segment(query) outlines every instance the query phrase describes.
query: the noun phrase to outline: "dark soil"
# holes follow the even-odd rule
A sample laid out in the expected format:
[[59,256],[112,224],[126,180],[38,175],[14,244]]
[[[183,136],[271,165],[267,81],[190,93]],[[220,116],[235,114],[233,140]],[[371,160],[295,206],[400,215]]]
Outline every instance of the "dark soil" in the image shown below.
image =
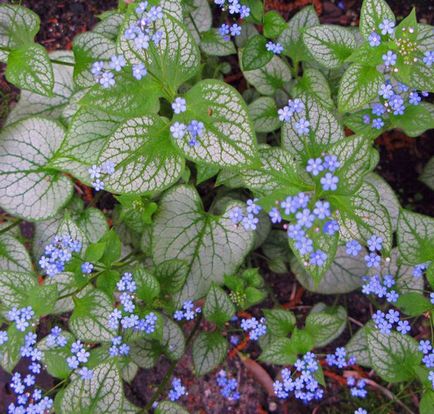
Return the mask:
[[[345,404],[345,395],[334,381],[329,381],[328,397],[319,405],[305,406],[293,401],[282,403],[268,396],[260,381],[268,374],[252,375],[252,368],[244,363],[236,356],[227,360],[227,369],[239,379],[241,398],[239,402],[229,402],[220,396],[214,374],[198,379],[191,373],[191,355],[186,355],[177,366],[174,374],[181,378],[189,390],[188,396],[182,398],[181,402],[191,413],[212,414],[232,413],[236,414],[277,413],[287,414],[322,413],[337,413],[348,414],[358,407],[349,405],[336,406],[336,403]],[[380,150],[381,160],[377,170],[399,195],[403,206],[434,217],[434,192],[419,181],[418,177],[427,161],[434,155],[434,135],[428,132],[417,138],[410,138],[398,131],[390,131],[377,139],[376,144]],[[116,7],[117,0],[24,0],[23,4],[36,12],[41,18],[41,30],[36,39],[49,50],[70,49],[75,34],[91,29],[98,20],[97,16],[104,11]],[[358,23],[361,0],[336,1],[306,0],[287,1],[266,1],[267,8],[279,10],[287,19],[305,5],[312,2],[321,14],[320,18],[323,23],[354,25]],[[283,305],[290,302],[296,292],[301,293],[299,301],[294,302],[293,308],[303,321],[311,305],[320,301],[331,303],[336,298],[314,295],[307,292],[302,293],[292,274],[280,275],[270,274],[265,268],[263,273],[267,283],[274,291],[276,300]],[[168,362],[162,360],[154,370],[141,370],[132,382],[126,385],[126,392],[129,399],[137,405],[144,406],[155,388],[161,381],[168,367]],[[397,17],[406,15],[415,5],[419,18],[426,23],[431,23],[434,11],[433,3],[422,0],[407,2],[400,0],[388,0]],[[370,318],[369,301],[359,293],[337,298],[339,302],[348,306],[350,315],[357,321],[363,323]],[[18,91],[0,77],[0,90],[3,97],[1,119],[10,102],[16,99]],[[0,370],[0,412],[4,412],[12,397],[6,385],[9,376]],[[350,334],[348,330],[333,346],[343,345]],[[257,355],[258,349],[251,345],[245,350],[253,356]],[[272,367],[264,367],[273,379],[278,371]],[[47,389],[52,385],[47,378],[43,378],[43,384]],[[239,74],[233,74],[234,82],[239,81]],[[390,413],[400,413],[399,409],[391,408]],[[351,329],[356,330],[357,326],[351,322]]]

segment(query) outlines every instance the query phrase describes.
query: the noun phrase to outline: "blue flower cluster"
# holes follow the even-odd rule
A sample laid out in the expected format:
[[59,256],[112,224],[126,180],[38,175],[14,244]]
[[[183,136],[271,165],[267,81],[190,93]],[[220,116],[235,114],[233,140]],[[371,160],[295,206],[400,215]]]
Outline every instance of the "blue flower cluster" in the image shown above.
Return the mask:
[[73,253],[78,253],[81,251],[82,245],[80,241],[73,239],[68,235],[61,236],[55,236],[49,244],[45,247],[43,256],[39,259],[39,264],[41,268],[49,277],[53,277],[65,270],[65,266],[72,258]]
[[25,332],[30,325],[30,321],[36,316],[31,306],[28,306],[23,308],[18,309],[14,307],[9,311],[7,312],[6,316],[9,321],[14,322],[17,330],[21,332]]
[[76,370],[83,380],[88,380],[92,379],[93,375],[93,370],[92,370],[82,365],[87,363],[89,359],[90,353],[86,351],[84,344],[78,340],[73,342],[71,346],[70,350],[72,354],[71,356],[67,357],[66,361],[68,365],[71,370]]
[[[250,14],[250,9],[248,6],[241,3],[240,0],[214,0],[214,3],[222,9],[223,11],[228,10],[229,14],[235,17],[238,15],[240,19],[246,19]],[[219,33],[225,41],[229,41],[231,36],[235,37],[241,35],[241,26],[236,23],[232,24],[223,24],[218,28]]]
[[170,401],[175,401],[179,400],[182,396],[187,395],[186,388],[182,384],[181,380],[179,378],[175,377],[174,377],[172,381],[172,387],[168,394],[168,397]]
[[[422,99],[418,92],[401,83],[394,80],[391,75],[398,70],[395,66],[398,58],[398,54],[390,50],[382,55],[384,66],[381,70],[386,73],[386,83],[380,86],[378,101],[371,105],[372,115],[366,114],[363,117],[363,122],[370,125],[376,129],[382,129],[389,114],[398,115],[404,114],[406,105],[419,105]],[[374,31],[369,35],[368,42],[371,47],[378,47],[382,41],[382,35],[386,41],[394,37],[395,33],[395,22],[385,19],[379,24],[380,34]],[[416,55],[416,44],[405,37],[401,39],[396,40],[399,54],[403,57],[404,63],[409,64],[419,59]],[[426,51],[422,60],[430,68],[434,58],[434,51]],[[408,28],[410,34],[414,32],[414,27],[403,28],[404,34]],[[428,92],[422,90],[421,94],[424,98],[428,96]]]
[[175,311],[173,316],[175,320],[179,321],[184,320],[184,319],[188,321],[193,320],[196,316],[197,315],[201,313],[201,308],[199,307],[194,308],[194,306],[193,302],[189,300],[184,302],[181,310],[179,310]]
[[324,392],[320,385],[315,377],[315,373],[319,370],[319,365],[316,357],[313,353],[309,352],[296,361],[294,365],[294,372],[286,368],[281,371],[282,381],[276,380],[273,384],[274,391],[277,397],[281,399],[286,399],[293,394],[298,399],[306,403],[315,399],[319,399],[323,398]]
[[42,356],[42,352],[35,347],[37,336],[32,332],[28,332],[24,338],[24,344],[20,350],[20,355],[24,358],[28,358],[30,361],[28,367],[30,373],[24,376],[17,372],[13,374],[10,385],[17,397],[15,403],[11,403],[8,407],[8,414],[22,414],[26,413],[39,414],[44,414],[50,411],[53,405],[53,401],[48,397],[42,398],[42,392],[39,388],[35,387],[36,379],[36,374],[40,373],[42,367],[40,363]]
[[266,43],[266,47],[267,51],[269,51],[275,54],[276,55],[280,55],[284,49],[282,45],[279,43],[275,43],[271,41],[270,41]]
[[350,366],[356,364],[356,358],[353,356],[348,357],[345,348],[341,347],[336,348],[336,349],[334,354],[327,354],[326,359],[327,364],[331,367],[336,367],[342,369]]
[[[162,38],[163,32],[159,30],[155,30],[155,23],[163,18],[163,11],[161,6],[152,6],[148,11],[148,2],[144,1],[139,3],[135,10],[138,20],[127,28],[124,33],[124,38],[134,42],[134,45],[138,51],[147,50],[151,43],[158,45]],[[108,62],[100,61],[94,62],[91,68],[91,72],[96,82],[104,88],[110,88],[116,84],[115,73],[120,71],[128,65],[125,59],[122,55],[112,55]],[[132,74],[135,79],[140,80],[147,75],[147,70],[143,63],[139,63],[132,65]]]
[[262,336],[267,333],[266,320],[265,318],[261,318],[259,321],[254,317],[247,319],[242,319],[240,326],[244,332],[248,333],[250,340],[256,341]]
[[49,335],[47,335],[46,340],[46,346],[50,348],[55,348],[59,347],[62,348],[66,346],[67,342],[68,342],[66,337],[62,334],[62,330],[60,327],[56,326],[51,329],[51,330]]
[[380,330],[381,334],[390,335],[395,324],[397,323],[396,330],[402,334],[407,334],[411,329],[409,322],[406,320],[400,320],[400,314],[397,310],[390,309],[386,314],[378,309],[372,317],[376,327]]
[[[136,313],[135,315],[136,306],[134,302],[135,297],[134,294],[137,289],[137,286],[131,273],[125,272],[117,284],[117,288],[120,293],[119,298],[121,309],[115,309],[109,314],[108,325],[111,329],[133,329],[134,331],[143,332],[150,334],[154,332],[156,328],[157,319],[157,315],[153,312],[148,313],[144,318],[140,318]],[[115,357],[113,356],[127,355],[129,352],[129,346],[122,343],[122,336],[115,336],[112,340],[112,345],[109,350],[110,356]]]
[[429,263],[422,263],[424,264],[419,264],[413,267],[413,277],[415,277],[417,279],[421,278],[426,270],[427,270]]
[[95,189],[97,191],[103,190],[105,188],[105,184],[102,180],[104,174],[109,175],[114,174],[115,170],[115,164],[110,161],[105,161],[101,166],[93,165],[88,170],[91,179],[94,180],[91,184]]
[[434,390],[434,347],[432,343],[428,340],[421,340],[419,343],[419,349],[424,355],[422,361],[426,368],[430,370],[428,376],[428,380],[431,381],[432,387]]
[[246,210],[247,214],[244,214],[242,208],[238,207],[234,207],[229,213],[229,217],[233,223],[237,225],[241,223],[245,230],[256,230],[259,219],[257,216],[262,209],[262,207],[257,204],[258,199],[249,199],[246,203]]
[[365,398],[367,395],[367,390],[365,389],[366,385],[366,381],[363,379],[357,379],[353,376],[349,376],[351,377],[347,377],[347,385],[349,386],[350,392],[353,397],[360,398]]
[[94,265],[92,263],[88,262],[84,262],[81,266],[82,273],[84,274],[88,274],[92,273],[93,269],[94,269]]
[[[278,117],[280,121],[285,122],[290,122],[294,115],[303,112],[305,108],[304,102],[297,98],[293,100],[292,99],[288,100],[288,103],[289,104],[278,110]],[[308,134],[310,130],[310,123],[304,118],[300,118],[294,123],[294,128],[299,135],[303,136]]]
[[239,392],[237,391],[238,387],[237,380],[233,378],[229,378],[224,370],[221,370],[217,373],[216,380],[217,383],[220,388],[220,392],[222,396],[230,401],[234,401],[239,400],[240,396]]

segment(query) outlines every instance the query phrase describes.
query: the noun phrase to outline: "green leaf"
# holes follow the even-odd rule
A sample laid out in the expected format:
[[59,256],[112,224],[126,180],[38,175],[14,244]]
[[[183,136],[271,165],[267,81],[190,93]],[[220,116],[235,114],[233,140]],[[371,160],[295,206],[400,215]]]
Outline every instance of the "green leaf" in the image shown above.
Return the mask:
[[215,323],[219,326],[223,326],[225,322],[229,321],[233,317],[235,313],[235,307],[229,297],[223,289],[214,284],[212,284],[208,293],[206,297],[206,301],[203,310],[204,317],[209,321]]
[[33,271],[33,266],[28,252],[25,246],[21,242],[11,235],[6,233],[0,235],[0,270],[4,271],[31,272]]
[[261,167],[254,170],[244,170],[240,175],[245,186],[257,193],[262,194],[267,194],[271,193],[270,197],[261,200],[261,205],[268,210],[272,208],[276,200],[298,192],[303,188],[303,184],[299,179],[297,167],[288,151],[278,147],[268,147],[260,149]]
[[182,172],[184,165],[184,161],[177,151],[169,134],[169,126],[166,119],[153,115],[145,117],[130,119],[119,127],[107,141],[99,160],[99,164],[110,161],[115,164],[115,173],[104,179],[107,190],[117,193],[145,193],[164,189],[177,181]]
[[201,199],[194,188],[187,186],[178,186],[165,193],[160,202],[160,208],[155,218],[152,239],[152,250],[154,262],[159,265],[170,259],[182,259],[188,264],[188,277],[182,289],[177,298],[179,304],[188,299],[199,298],[206,294],[212,282],[221,283],[224,275],[234,273],[252,246],[255,233],[246,231],[241,227],[233,224],[229,217],[229,211],[240,203],[230,204],[222,216],[214,216],[203,211]]
[[334,110],[334,105],[333,101],[331,97],[331,91],[330,87],[326,78],[321,71],[313,68],[305,68],[303,71],[303,75],[294,86],[294,95],[298,96],[301,94],[306,93],[314,98],[325,108],[329,110]]
[[[123,36],[119,36],[118,41],[118,50],[123,53],[125,57],[130,64],[144,63],[148,70],[148,73],[157,78],[166,91],[165,97],[171,102],[175,96],[177,88],[187,80],[194,76],[199,68],[200,60],[200,53],[195,41],[184,25],[165,11],[162,19],[158,20],[155,24],[155,30],[163,33],[162,38],[157,47],[153,42],[147,50],[139,50],[136,48],[133,40],[128,40]],[[130,14],[127,17],[121,30],[122,33],[132,24],[137,22],[137,16]]]
[[[334,115],[323,107],[313,98],[307,95],[302,98],[304,105],[304,111],[298,114],[298,118],[283,124],[281,136],[282,146],[288,150],[301,164],[307,164],[308,158],[316,158],[322,156],[322,153],[329,149],[330,145],[343,139],[344,137],[343,129]],[[295,128],[295,122],[300,118],[305,118],[310,124],[310,129],[308,135],[300,137]]]
[[7,330],[8,339],[6,343],[0,346],[0,365],[3,369],[9,373],[13,373],[12,372],[20,360],[21,358],[21,348],[24,344],[24,339],[26,332],[21,332],[16,329],[15,325],[10,325]]
[[163,332],[162,335],[161,344],[163,347],[165,353],[169,359],[173,360],[177,360],[181,359],[184,354],[186,345],[184,334],[182,330],[177,323],[168,318],[164,318]]
[[112,55],[116,55],[116,46],[114,41],[98,33],[89,32],[85,32],[74,37],[73,46],[74,57],[76,63],[74,67],[74,80],[78,87],[91,87],[96,83],[93,75],[91,72],[91,67],[95,61],[108,61]]
[[352,33],[343,27],[334,25],[323,25],[319,26],[311,27],[304,31],[302,35],[304,44],[314,59],[321,65],[330,69],[335,69],[340,67],[351,54],[356,45],[355,39]]
[[101,291],[97,290],[92,290],[81,298],[74,299],[75,304],[75,308],[69,321],[69,325],[70,329],[78,339],[88,342],[108,342],[116,335],[116,331],[108,327],[107,323],[109,316],[113,309],[113,304],[107,295]]
[[[283,60],[276,56],[274,56],[267,64],[259,69],[251,70],[247,70],[243,67],[241,67],[244,76],[249,83],[255,87],[260,94],[268,96],[274,95],[276,91],[283,88],[285,84],[291,80],[291,73],[289,67]],[[239,52],[239,61],[242,62],[243,53],[241,49]]]
[[345,114],[343,119],[344,125],[356,134],[364,136],[366,139],[373,140],[379,136],[390,127],[390,120],[386,118],[384,125],[381,129],[377,129],[372,127],[371,123],[367,124],[363,123],[363,116],[367,115],[371,116],[371,109],[366,108],[366,109],[355,112]]
[[241,96],[234,88],[219,80],[203,80],[190,89],[185,96],[188,111],[174,116],[173,120],[182,122],[186,124],[194,119],[204,123],[205,130],[201,136],[197,138],[197,145],[191,146],[186,139],[174,140],[187,157],[197,162],[204,162],[222,167],[237,167],[254,164],[257,158],[256,139],[252,124],[249,118],[247,108]]
[[295,353],[298,354],[304,354],[312,350],[315,344],[314,338],[312,336],[307,330],[303,329],[298,329],[297,326],[294,330],[290,339]]
[[259,358],[260,361],[270,364],[285,365],[293,364],[297,358],[297,353],[293,346],[293,344],[291,340],[285,337],[279,337],[275,338],[270,338],[270,343],[265,346]]
[[175,293],[181,290],[185,283],[189,271],[189,267],[187,263],[183,260],[174,259],[170,259],[161,263],[154,269],[153,273],[159,281],[161,288],[162,292]]
[[8,61],[5,74],[8,81],[18,87],[27,90],[46,96],[52,96],[52,92],[54,85],[54,78],[53,69],[47,52],[44,47],[38,44],[28,44],[12,50],[9,54]]
[[421,401],[420,399],[419,410],[420,414],[430,414],[434,405],[434,391],[427,389],[422,396]]
[[133,77],[131,67],[127,67],[116,75],[116,84],[110,88],[105,88],[98,84],[92,87],[84,96],[79,103],[87,108],[91,107],[100,109],[108,114],[129,118],[145,115],[158,112],[160,106],[159,99],[162,94],[161,86],[152,76],[148,75],[139,80]]
[[130,342],[131,350],[130,355],[132,360],[140,367],[145,369],[149,369],[155,366],[161,354],[161,348],[157,343],[157,347],[154,342],[149,341],[142,339],[140,339],[131,343]]
[[66,361],[67,357],[71,356],[70,349],[71,344],[74,340],[74,337],[68,331],[63,331],[61,335],[67,339],[68,343],[63,347],[48,347],[46,343],[47,339],[47,336],[40,341],[37,345],[37,348],[42,351],[43,355],[42,360],[45,366],[48,373],[56,378],[65,379],[70,375],[72,371],[69,367]]
[[277,309],[264,309],[264,313],[266,320],[267,330],[274,336],[279,336],[286,337],[293,329],[296,325],[296,320],[294,315],[291,311],[275,308]]
[[83,288],[83,286],[87,281],[82,279],[76,280],[73,273],[61,273],[52,278],[48,278],[44,281],[46,285],[52,285],[56,286],[58,293],[59,297],[66,295],[71,295],[57,301],[51,313],[55,314],[59,314],[67,312],[71,312],[74,308],[74,303],[72,298],[74,293],[76,292],[75,296],[79,298],[84,296],[94,288],[89,285]]
[[412,105],[407,106],[403,115],[395,116],[392,117],[392,127],[398,128],[403,130],[405,134],[411,137],[417,137],[427,130],[434,128],[434,105],[424,102],[416,106]]
[[[411,65],[410,79],[405,79],[407,84],[411,87],[416,89],[421,90],[432,92],[434,91],[434,66],[429,67],[423,63],[421,59]],[[399,78],[399,71],[397,74]]]
[[284,48],[284,53],[295,61],[304,61],[309,57],[308,53],[302,39],[302,31],[311,27],[318,26],[320,23],[317,15],[313,6],[307,6],[295,14],[288,23],[288,27],[284,30],[278,39],[278,41]]
[[46,219],[53,216],[71,197],[73,188],[71,180],[59,172],[50,168],[50,162],[61,145],[64,138],[64,129],[55,122],[40,118],[29,118],[3,129],[0,135],[0,146],[1,150],[0,161],[0,204],[2,208],[14,215],[30,221]]
[[123,21],[124,17],[123,13],[117,11],[111,10],[106,12],[110,13],[107,15],[100,14],[98,17],[102,20],[96,24],[96,26],[92,30],[93,34],[94,33],[100,34],[112,40],[116,40],[121,25]]
[[226,356],[228,344],[225,338],[219,332],[201,332],[196,338],[193,343],[192,349],[193,365],[196,375],[201,376],[213,370],[223,361]]
[[[4,48],[14,49],[24,44],[32,43],[35,36],[39,30],[40,24],[39,16],[31,10],[20,5],[4,3],[0,5],[0,14],[1,18],[0,23],[0,46]],[[0,59],[5,62],[4,57],[7,57],[7,53],[3,51],[0,51]]]
[[351,136],[343,139],[333,145],[330,149],[330,153],[337,156],[337,157],[340,162],[340,166],[335,175],[339,177],[339,181],[338,188],[334,194],[351,195],[355,193],[361,185],[366,174],[368,173],[370,165],[370,152],[371,146],[369,141],[364,136]]
[[398,248],[403,260],[407,263],[415,265],[434,260],[434,219],[427,216],[411,212],[407,210],[401,209],[398,222]]
[[388,5],[384,0],[364,0],[362,4],[360,20],[360,31],[363,37],[367,40],[370,34],[375,31],[378,32],[379,30],[379,24],[385,19],[395,22],[395,17],[392,11]]
[[208,55],[213,56],[225,56],[237,53],[234,45],[232,41],[228,41],[223,38],[220,34],[216,28],[214,28],[202,34],[201,37],[200,47],[203,52]]
[[28,291],[28,296],[26,302],[26,306],[31,306],[35,313],[36,317],[42,317],[52,313],[53,310],[58,297],[58,293],[57,286],[53,285],[47,285],[37,285],[32,289]]
[[354,63],[345,71],[340,83],[338,97],[338,108],[340,112],[350,112],[361,108],[366,104],[375,99],[378,95],[378,91],[380,87],[384,82],[384,76],[381,72],[377,71],[376,67],[372,67]]
[[278,118],[277,111],[277,107],[275,101],[270,97],[261,97],[250,103],[248,107],[249,115],[253,123],[255,131],[259,133],[264,132],[271,132],[278,129],[280,126],[280,122]]
[[207,164],[197,164],[196,167],[197,168],[196,185],[198,185],[206,181],[215,176],[219,173],[220,169],[218,166],[215,166]]
[[122,244],[119,236],[114,229],[112,229],[100,240],[105,243],[106,247],[103,255],[100,261],[106,265],[106,266],[110,266],[121,257],[122,248]]
[[410,316],[419,316],[428,311],[433,309],[433,306],[430,301],[426,297],[419,293],[415,292],[409,292],[399,296],[396,306],[400,308],[404,313]]
[[367,270],[366,264],[362,256],[353,257],[346,254],[345,247],[338,247],[334,260],[329,269],[325,273],[319,283],[315,284],[311,276],[307,273],[303,264],[294,258],[291,262],[291,269],[294,273],[298,281],[307,289],[312,292],[323,294],[329,294],[333,295],[338,294],[348,293],[360,287],[362,283],[361,275],[366,274]]
[[356,359],[357,364],[361,365],[368,368],[372,367],[371,359],[368,348],[367,338],[368,332],[374,329],[374,325],[372,321],[370,321],[358,330],[351,338],[345,347],[349,357],[354,356]]
[[100,412],[117,414],[123,412],[124,398],[122,383],[118,369],[113,361],[100,364],[93,371],[93,376],[91,380],[84,380],[77,376],[64,390],[62,396],[60,404],[60,414],[92,414]]
[[[73,70],[71,66],[53,63],[52,65],[54,78],[54,83],[52,95],[48,97],[37,93],[24,90],[21,91],[19,100],[16,106],[10,112],[7,119],[6,124],[11,124],[21,119],[31,116],[41,116],[58,120],[62,117],[62,112],[68,103],[73,91],[73,83],[72,76]],[[48,54],[51,59],[66,61],[73,63],[73,56],[71,52],[67,51],[57,51]]]
[[392,224],[392,230],[396,231],[397,227],[398,219],[400,208],[400,203],[394,191],[384,179],[380,176],[374,173],[370,173],[365,176],[365,180],[376,188],[379,194],[380,198],[381,204],[386,207],[390,216]]
[[60,150],[60,155],[55,164],[64,170],[68,171],[83,182],[90,184],[91,179],[89,178],[88,168],[97,163],[108,140],[119,126],[123,120],[123,118],[107,114],[96,109],[86,108],[81,108],[73,117],[64,142]]
[[191,12],[189,9],[187,15],[184,19],[185,24],[188,28],[195,41],[199,44],[201,40],[200,37],[202,33],[210,30],[212,26],[212,15],[210,6],[207,0],[191,0],[189,6],[191,8]]
[[286,27],[286,23],[282,16],[276,11],[273,10],[268,12],[264,15],[263,22],[263,32],[264,36],[270,39],[277,38],[283,31]]
[[171,402],[167,401],[163,401],[163,402],[158,403],[157,410],[156,408],[155,414],[188,414],[188,411],[187,411],[178,404]]
[[314,339],[316,347],[323,347],[339,337],[345,328],[347,320],[347,312],[342,306],[334,307],[328,307],[323,303],[319,303],[314,306],[306,319],[306,329]]
[[386,253],[391,251],[392,241],[392,227],[390,218],[386,208],[380,204],[380,198],[378,193],[374,186],[364,182],[357,193],[352,196],[330,195],[330,201],[333,206],[339,210],[338,221],[340,225],[341,237],[344,241],[353,239],[360,240],[366,240],[374,234],[380,234],[383,239],[383,246]]
[[11,271],[0,271],[0,293],[1,303],[8,309],[15,307],[19,308],[25,306],[28,293],[38,286],[36,276],[33,274],[28,272],[24,273]]
[[136,294],[138,298],[149,304],[159,295],[160,291],[160,285],[157,279],[151,274],[142,268],[137,267],[134,271],[134,279],[137,285],[137,289]]
[[373,329],[367,332],[367,343],[372,366],[376,373],[384,380],[393,383],[411,380],[415,377],[414,368],[419,365],[423,355],[418,351],[418,343],[411,337],[397,332],[393,332],[388,335],[381,334],[377,329]]
[[434,157],[433,157],[426,163],[421,175],[419,176],[419,180],[423,182],[426,185],[432,190],[434,191]]

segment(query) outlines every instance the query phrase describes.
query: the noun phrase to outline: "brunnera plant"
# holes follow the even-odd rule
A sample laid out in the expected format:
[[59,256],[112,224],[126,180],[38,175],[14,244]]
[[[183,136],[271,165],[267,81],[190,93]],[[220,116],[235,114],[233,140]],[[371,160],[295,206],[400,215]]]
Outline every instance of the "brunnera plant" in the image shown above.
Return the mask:
[[[358,29],[321,24],[312,6],[305,7],[286,22],[277,11],[264,11],[262,0],[215,0],[212,6],[205,0],[151,0],[142,2],[120,1],[117,9],[103,14],[93,30],[74,37],[73,51],[48,52],[33,40],[39,29],[39,16],[17,4],[0,4],[0,60],[6,63],[6,79],[22,91],[0,134],[0,204],[7,222],[0,226],[0,366],[12,375],[10,385],[17,398],[8,408],[8,413],[186,413],[181,401],[188,389],[173,373],[181,357],[191,351],[194,374],[199,376],[216,371],[215,379],[224,397],[233,402],[240,398],[235,374],[224,369],[228,355],[238,355],[243,362],[281,366],[272,386],[277,399],[295,398],[309,404],[327,397],[327,378],[339,377],[345,368],[354,413],[379,412],[366,397],[375,383],[367,374],[371,369],[383,382],[413,384],[420,396],[419,412],[425,414],[434,412],[434,337],[416,335],[410,322],[424,317],[432,328],[434,288],[434,219],[402,208],[392,188],[374,171],[380,157],[371,140],[386,130],[398,128],[414,138],[434,126],[434,106],[424,99],[433,91],[434,27],[417,23],[415,10],[398,24],[389,6],[382,0],[364,0]],[[281,304],[269,305],[270,290],[263,276],[268,269],[276,273],[292,272],[304,288],[322,295],[343,295],[360,288],[376,310],[371,319],[349,338],[347,345],[328,353],[323,348],[342,335],[351,317],[344,305],[317,302],[307,315],[297,314]],[[132,381],[139,369],[149,370],[163,357],[169,361],[169,369],[142,408],[131,403],[124,394],[123,383]],[[234,61],[228,55],[235,55],[248,86],[242,94],[223,80]],[[17,226],[22,221],[35,223],[30,248]],[[56,380],[52,389],[41,389],[37,377],[43,369]],[[255,341],[261,352],[257,362],[250,360],[244,348]],[[420,178],[434,189],[431,161]],[[413,412],[387,389],[386,395],[408,412]],[[261,248],[262,268],[256,268],[255,253]],[[218,12],[219,27],[212,27],[214,12]],[[24,358],[26,373],[16,366]]]

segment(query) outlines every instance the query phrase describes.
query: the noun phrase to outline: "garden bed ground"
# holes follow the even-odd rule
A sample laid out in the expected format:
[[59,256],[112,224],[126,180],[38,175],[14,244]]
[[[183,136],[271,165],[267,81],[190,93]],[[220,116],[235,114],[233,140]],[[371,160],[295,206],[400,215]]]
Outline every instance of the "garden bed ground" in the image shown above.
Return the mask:
[[[321,413],[352,413],[357,406],[349,398],[348,392],[334,380],[328,380],[329,386],[327,397],[320,405],[306,407],[293,401],[281,403],[268,396],[261,382],[261,376],[256,375],[236,356],[228,360],[228,370],[239,378],[241,401],[229,403],[220,396],[214,374],[198,379],[191,374],[191,361],[188,355],[178,365],[174,374],[182,378],[190,393],[180,401],[191,413],[218,414],[227,413],[250,414],[271,412],[284,414]],[[403,206],[434,217],[434,192],[419,181],[418,177],[429,158],[434,155],[434,137],[428,133],[416,139],[407,137],[399,131],[391,131],[379,137],[376,142],[380,150],[381,158],[377,171],[398,193]],[[36,39],[49,50],[70,49],[75,34],[88,30],[98,21],[97,14],[116,6],[116,0],[24,0],[22,4],[32,9],[41,17],[41,30]],[[323,301],[333,303],[335,297],[319,297],[302,290],[291,274],[277,275],[268,272],[264,274],[269,287],[277,294],[275,298],[280,304],[288,303],[300,313],[307,312],[312,303]],[[351,0],[335,2],[315,0],[314,4],[321,13],[321,22],[326,23],[350,25],[357,24],[361,0]],[[162,361],[155,370],[141,371],[127,388],[127,394],[136,405],[143,405],[151,393],[153,384],[159,384],[168,364]],[[433,6],[430,2],[420,0],[409,2],[395,0],[389,2],[397,16],[407,15],[412,5],[417,7],[419,19],[432,24]],[[335,299],[350,306],[350,313],[356,321],[364,323],[370,316],[369,302],[358,292]],[[406,411],[401,406],[395,405],[384,395],[384,391],[378,389],[370,392],[373,410],[369,413],[401,413]],[[17,98],[17,91],[1,77],[0,82],[1,99],[0,119],[6,115],[8,108]],[[290,1],[267,1],[268,8],[281,11],[287,18],[309,2],[304,0]],[[12,397],[6,385],[9,376],[0,370],[0,412],[4,412]],[[416,413],[417,400],[409,388],[405,392],[404,402]],[[345,343],[349,336],[348,329],[330,349]],[[423,322],[413,328],[415,332],[427,329]],[[237,83],[241,78],[234,71],[229,76]],[[245,350],[256,356],[257,350],[253,345]],[[272,377],[278,371],[267,368]],[[261,259],[255,264],[261,267]],[[356,322],[350,328],[357,329]],[[392,390],[399,393],[404,390]]]

